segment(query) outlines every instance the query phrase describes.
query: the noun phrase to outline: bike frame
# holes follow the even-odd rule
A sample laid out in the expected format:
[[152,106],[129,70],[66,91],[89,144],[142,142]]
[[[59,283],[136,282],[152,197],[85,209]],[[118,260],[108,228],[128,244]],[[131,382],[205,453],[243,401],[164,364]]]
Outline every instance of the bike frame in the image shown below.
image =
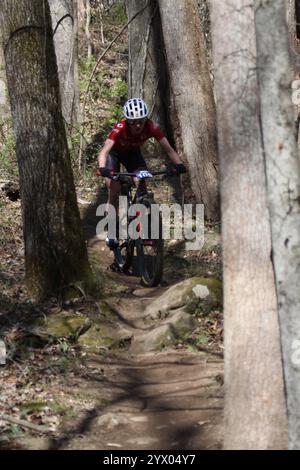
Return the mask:
[[[132,265],[134,249],[136,249],[139,273],[142,285],[146,287],[153,287],[159,284],[161,280],[163,271],[163,243],[162,239],[150,239],[145,240],[140,236],[136,239],[129,238],[114,249],[115,263],[119,271],[123,272],[127,272]],[[149,191],[140,192],[138,186],[133,196],[132,189],[136,178],[141,180],[161,175],[170,176],[174,176],[173,172],[168,170],[164,170],[153,172],[149,172],[145,170],[140,170],[140,172],[133,173],[125,172],[111,172],[110,178],[121,183],[127,183],[127,188],[126,195],[128,199],[128,207],[138,202],[146,204],[151,206],[151,202],[149,199]],[[137,226],[137,231],[142,233],[141,221]],[[147,254],[147,250],[150,250],[155,254],[151,255]],[[154,203],[153,195],[151,192],[151,199]],[[125,250],[125,255],[121,254],[123,249]],[[135,217],[140,215],[137,210]],[[138,200],[140,194],[142,200]],[[148,200],[146,199],[148,195]],[[145,198],[143,202],[143,197]]]

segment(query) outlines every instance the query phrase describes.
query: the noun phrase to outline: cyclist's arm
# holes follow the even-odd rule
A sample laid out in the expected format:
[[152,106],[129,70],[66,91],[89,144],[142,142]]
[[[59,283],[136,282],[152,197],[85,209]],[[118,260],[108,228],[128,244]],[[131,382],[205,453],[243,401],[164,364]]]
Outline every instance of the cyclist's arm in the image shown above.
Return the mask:
[[159,141],[159,142],[161,146],[165,151],[168,155],[172,162],[176,165],[182,163],[182,162],[176,151],[172,148],[167,138],[165,136],[164,138]]
[[110,151],[114,145],[115,143],[113,140],[109,139],[108,138],[105,142],[103,147],[98,156],[98,160],[99,166],[100,168],[106,166],[106,163],[107,157]]

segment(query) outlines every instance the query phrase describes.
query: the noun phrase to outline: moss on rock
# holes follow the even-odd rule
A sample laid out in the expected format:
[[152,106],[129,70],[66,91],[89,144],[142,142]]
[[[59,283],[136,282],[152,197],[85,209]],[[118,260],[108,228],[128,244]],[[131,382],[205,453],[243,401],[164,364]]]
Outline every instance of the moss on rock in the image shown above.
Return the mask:
[[91,353],[98,353],[104,350],[121,347],[130,342],[132,335],[130,331],[126,330],[115,325],[105,324],[101,324],[93,325],[87,332],[80,336],[78,342],[82,348]]
[[169,317],[177,309],[181,307],[186,307],[186,311],[193,314],[198,304],[205,305],[205,309],[213,309],[222,306],[222,283],[216,279],[199,277],[194,277],[185,280],[172,286],[163,294],[152,302],[146,309],[146,315],[153,319]]
[[83,315],[79,315],[67,313],[62,312],[62,313],[52,315],[43,320],[40,326],[40,330],[46,335],[57,338],[62,338],[60,337],[68,338],[72,337],[77,336],[82,332],[89,328],[91,324],[89,319]]
[[197,313],[208,314],[211,310],[221,308],[223,295],[222,290],[222,284],[219,280],[212,278],[198,278],[197,284],[194,285],[189,299],[186,305],[186,311],[192,314]]

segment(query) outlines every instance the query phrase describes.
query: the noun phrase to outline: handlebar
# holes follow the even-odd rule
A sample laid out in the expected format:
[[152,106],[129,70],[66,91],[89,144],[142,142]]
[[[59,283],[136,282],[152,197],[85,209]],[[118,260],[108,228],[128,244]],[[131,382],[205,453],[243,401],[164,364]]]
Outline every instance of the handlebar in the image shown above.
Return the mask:
[[[167,176],[173,176],[177,175],[172,170],[168,169],[168,170],[153,171],[144,170],[140,170],[136,172],[135,173],[123,172],[116,172],[112,170],[109,177],[114,179],[115,180],[120,180],[123,178],[121,177],[125,178],[132,177],[130,178],[138,177],[138,175],[139,171],[146,171],[152,175],[150,176],[140,177],[140,179],[149,178],[152,176],[164,175]],[[101,176],[99,169],[97,169],[96,174],[97,176]]]

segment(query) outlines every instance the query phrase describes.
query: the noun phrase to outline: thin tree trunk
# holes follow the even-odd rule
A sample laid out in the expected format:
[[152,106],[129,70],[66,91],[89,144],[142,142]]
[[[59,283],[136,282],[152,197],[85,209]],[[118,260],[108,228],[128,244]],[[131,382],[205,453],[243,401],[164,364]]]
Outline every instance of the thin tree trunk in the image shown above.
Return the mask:
[[104,30],[103,15],[104,7],[103,2],[100,2],[99,8],[100,26],[101,40],[103,46],[105,43]]
[[[258,62],[258,73],[261,103],[262,141],[266,164],[267,187],[272,233],[273,260],[274,264],[281,332],[281,336],[287,397],[289,424],[289,448],[300,450],[300,376],[299,361],[295,360],[298,354],[300,339],[300,182],[300,164],[294,134],[293,110],[291,100],[291,78],[289,72],[291,68],[288,40],[287,27],[285,20],[285,5],[284,0],[278,0],[265,3],[255,0],[255,12]],[[269,34],[265,27],[266,23],[273,34]]]
[[4,119],[9,116],[9,105],[7,93],[6,77],[5,70],[4,58],[2,48],[0,45],[0,123],[2,118],[3,119]]
[[91,16],[91,7],[90,0],[85,0],[86,4],[86,20],[85,29],[87,44],[87,57],[88,59],[91,58],[92,54],[92,43],[90,30]]
[[264,162],[260,128],[259,103],[256,69],[256,52],[253,5],[247,0],[211,0],[211,16],[215,83],[217,99],[218,144],[221,169],[222,232],[225,330],[225,430],[224,448],[229,449],[281,449],[287,447],[287,424],[275,281],[271,255],[271,233],[268,209]]
[[78,27],[77,0],[49,0],[49,4],[51,12],[53,33],[54,33],[54,42],[58,68],[63,115],[67,123],[72,124],[76,124],[79,119],[79,98],[78,75],[78,38],[77,40]]
[[219,216],[218,166],[217,157],[216,126],[215,107],[211,82],[206,57],[203,35],[201,29],[198,12],[198,6],[196,0],[188,0],[181,2],[174,0],[159,0],[165,46],[173,96],[179,123],[184,155],[189,167],[190,179],[190,185],[198,203],[204,203],[206,219],[217,220]]
[[79,28],[84,29],[85,19],[85,11],[86,13],[85,4],[85,0],[79,0],[77,1],[78,5],[78,18]]
[[128,80],[129,97],[139,97],[145,100],[149,106],[150,116],[166,132],[168,128],[167,121],[167,111],[169,103],[169,96],[167,88],[167,84],[166,67],[159,9],[156,0],[126,0],[127,15],[129,21],[138,11],[142,11],[129,26],[129,57]]
[[48,2],[44,0],[3,0],[1,5],[0,22],[3,32],[3,43],[5,55],[8,86],[16,140],[16,147],[20,176],[25,252],[26,278],[29,291],[34,298],[39,299],[58,294],[73,285],[79,284],[87,290],[93,287],[93,278],[88,261],[86,248],[78,209],[61,109],[57,68],[52,33],[50,13]]
[[295,64],[299,73],[300,69],[300,64],[299,60],[300,54],[300,4],[299,0],[286,0],[288,9],[287,13],[288,19],[288,31],[290,42],[290,46],[294,56],[293,61],[297,63]]
[[295,79],[294,86],[297,88],[293,88],[293,95],[298,97],[294,102],[294,110],[295,132],[298,142],[298,149],[300,149],[300,135],[299,131],[300,115],[299,95],[300,95],[300,49],[300,0],[285,0],[285,4],[287,11],[287,16],[290,52],[291,60],[290,64],[291,72],[291,79]]

